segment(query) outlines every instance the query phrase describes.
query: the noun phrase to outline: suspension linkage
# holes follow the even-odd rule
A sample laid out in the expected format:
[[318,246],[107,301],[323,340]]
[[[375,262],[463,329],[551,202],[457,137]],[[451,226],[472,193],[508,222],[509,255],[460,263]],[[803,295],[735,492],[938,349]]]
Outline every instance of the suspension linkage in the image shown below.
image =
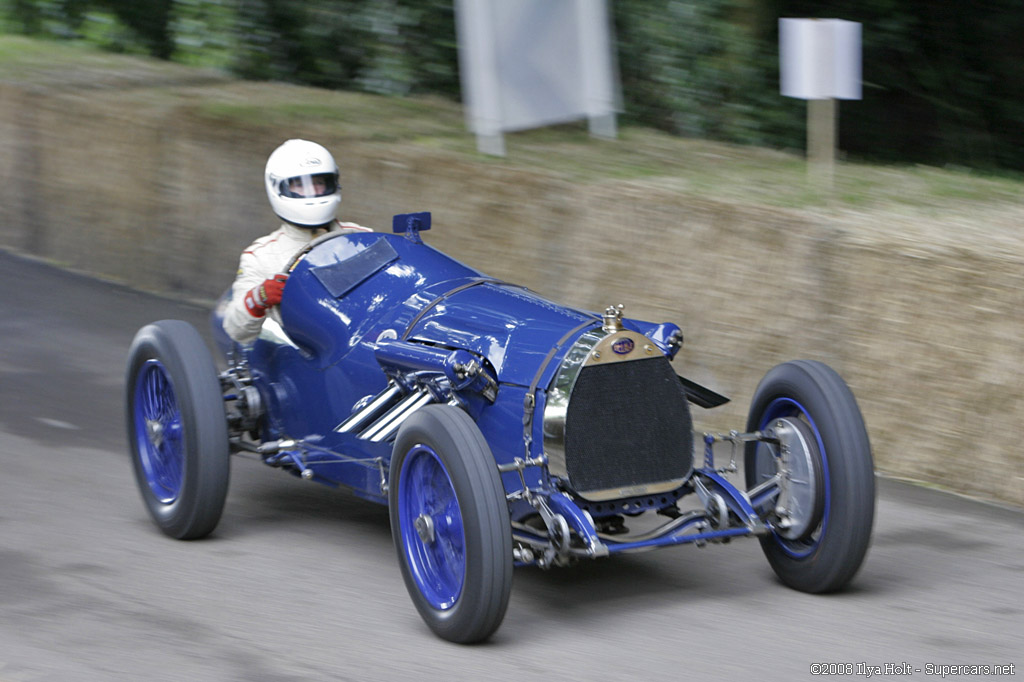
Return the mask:
[[516,457],[511,463],[498,465],[498,473],[521,472],[527,467],[532,466],[542,466],[546,464],[547,460],[546,456],[542,455],[535,458],[525,458]]
[[[704,466],[709,469],[715,470],[721,473],[732,473],[737,471],[737,446],[750,442],[760,442],[779,443],[778,439],[772,430],[764,431],[760,430],[742,433],[736,430],[732,430],[727,433],[703,433],[705,448]],[[717,442],[727,442],[731,444],[731,451],[730,464],[726,467],[715,469],[714,462],[713,445]]]

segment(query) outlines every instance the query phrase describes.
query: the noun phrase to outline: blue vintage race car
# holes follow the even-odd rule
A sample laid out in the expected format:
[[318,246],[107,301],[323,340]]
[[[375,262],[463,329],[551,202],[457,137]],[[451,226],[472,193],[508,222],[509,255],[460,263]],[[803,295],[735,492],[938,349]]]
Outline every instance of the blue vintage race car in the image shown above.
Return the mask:
[[[676,374],[670,362],[683,342],[679,326],[624,318],[621,305],[597,314],[555,304],[522,287],[489,277],[424,244],[419,233],[431,226],[429,213],[395,216],[395,234],[330,232],[293,257],[277,320],[268,319],[257,342],[245,348],[232,343],[213,319],[228,368],[219,373],[199,333],[183,321],[160,321],[140,329],[131,348],[126,383],[126,419],[137,482],[148,510],[163,532],[183,540],[210,534],[220,519],[228,486],[230,453],[255,452],[268,464],[313,481],[344,487],[373,502],[389,505],[393,537],[406,587],[423,619],[440,637],[457,642],[477,642],[495,632],[505,615],[515,565],[550,566],[680,544],[725,542],[737,536],[756,536],[783,583],[806,592],[827,592],[843,587],[859,569],[869,544],[876,500],[869,439],[855,398],[841,378],[825,364],[808,361],[787,362],[769,371],[755,391],[745,429],[695,439],[690,404],[711,409],[727,399]],[[742,482],[730,482],[726,475],[739,471],[736,459],[722,467],[714,461],[714,445],[722,440],[742,453]]]

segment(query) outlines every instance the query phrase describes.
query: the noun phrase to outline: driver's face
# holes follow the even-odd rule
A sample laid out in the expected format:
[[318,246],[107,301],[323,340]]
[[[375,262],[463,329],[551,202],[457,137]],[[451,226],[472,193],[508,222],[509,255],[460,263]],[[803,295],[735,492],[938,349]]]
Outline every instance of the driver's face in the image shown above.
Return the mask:
[[289,182],[289,189],[294,193],[304,197],[315,196],[320,196],[324,194],[326,190],[326,182],[324,178],[320,177],[313,177],[311,180],[312,193],[307,192],[306,186],[301,178],[292,178]]

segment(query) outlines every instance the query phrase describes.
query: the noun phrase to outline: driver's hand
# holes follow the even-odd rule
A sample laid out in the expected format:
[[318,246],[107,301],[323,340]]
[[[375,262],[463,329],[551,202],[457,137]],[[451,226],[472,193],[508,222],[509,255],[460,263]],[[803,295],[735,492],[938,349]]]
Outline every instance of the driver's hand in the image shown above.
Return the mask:
[[283,289],[288,278],[287,274],[276,275],[250,290],[244,297],[244,304],[249,314],[253,317],[259,318],[265,316],[267,309],[281,303]]

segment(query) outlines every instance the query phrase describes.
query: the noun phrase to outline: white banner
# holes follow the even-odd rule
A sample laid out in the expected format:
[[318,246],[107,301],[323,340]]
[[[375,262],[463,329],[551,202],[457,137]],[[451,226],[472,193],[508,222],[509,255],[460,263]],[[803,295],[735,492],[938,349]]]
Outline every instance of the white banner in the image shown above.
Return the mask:
[[456,0],[463,96],[469,128],[479,136],[481,150],[503,154],[502,133],[587,118],[591,119],[591,133],[614,136],[614,114],[620,107],[620,96],[606,0]]

